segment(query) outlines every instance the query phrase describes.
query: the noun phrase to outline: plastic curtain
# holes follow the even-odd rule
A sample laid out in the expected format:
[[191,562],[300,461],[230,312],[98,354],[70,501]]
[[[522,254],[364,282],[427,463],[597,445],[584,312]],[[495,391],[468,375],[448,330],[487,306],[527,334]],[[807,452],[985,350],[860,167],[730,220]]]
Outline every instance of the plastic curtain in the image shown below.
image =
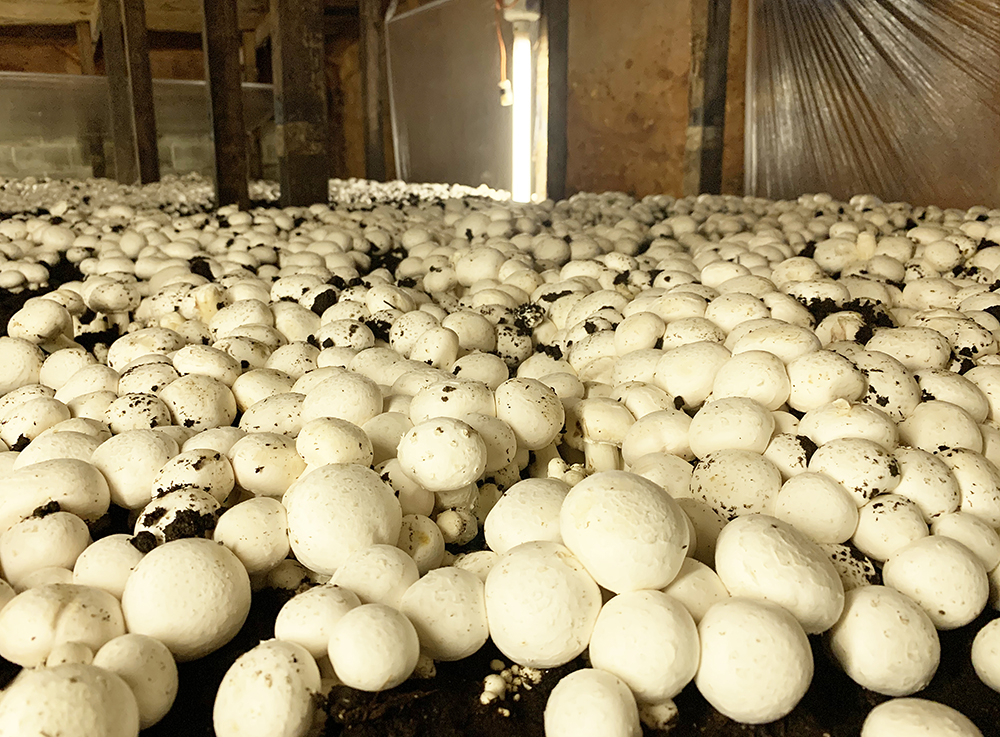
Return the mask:
[[750,0],[747,100],[746,192],[772,198],[793,198],[805,192],[827,192],[844,199],[859,193],[872,193],[885,200],[963,208],[976,204],[1000,207],[1000,0]]

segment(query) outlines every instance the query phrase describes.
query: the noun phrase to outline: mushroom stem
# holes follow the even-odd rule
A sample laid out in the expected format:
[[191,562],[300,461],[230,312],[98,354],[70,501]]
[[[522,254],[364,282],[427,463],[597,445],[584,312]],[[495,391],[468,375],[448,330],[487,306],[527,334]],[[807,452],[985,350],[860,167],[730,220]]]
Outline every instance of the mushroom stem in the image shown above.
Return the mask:
[[620,452],[616,444],[589,441],[584,443],[585,457],[585,466],[588,472],[594,473],[613,470],[621,470],[622,464]]

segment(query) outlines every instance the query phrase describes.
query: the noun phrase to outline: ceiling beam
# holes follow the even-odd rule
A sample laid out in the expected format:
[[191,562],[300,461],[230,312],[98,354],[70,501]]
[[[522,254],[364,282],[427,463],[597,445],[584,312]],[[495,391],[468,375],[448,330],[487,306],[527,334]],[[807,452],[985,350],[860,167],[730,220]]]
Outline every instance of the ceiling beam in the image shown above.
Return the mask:
[[[90,21],[92,36],[97,37],[99,22],[99,0],[0,0],[0,25],[73,25],[80,21]],[[200,0],[147,0],[145,4],[147,29],[154,31],[172,31],[202,33]],[[238,24],[241,31],[254,30],[268,13],[268,0],[238,0]],[[356,7],[357,0],[328,0],[328,8]]]

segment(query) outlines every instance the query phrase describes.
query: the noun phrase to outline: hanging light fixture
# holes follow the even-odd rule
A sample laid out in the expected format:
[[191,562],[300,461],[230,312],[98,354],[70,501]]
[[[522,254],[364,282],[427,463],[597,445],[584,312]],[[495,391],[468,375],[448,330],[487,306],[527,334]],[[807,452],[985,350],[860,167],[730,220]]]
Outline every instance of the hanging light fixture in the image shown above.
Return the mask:
[[531,31],[533,24],[539,20],[538,0],[515,0],[511,3],[503,5],[504,18],[512,24],[513,35],[512,62],[512,178],[511,189],[512,199],[517,202],[530,202],[532,193],[532,110],[533,96]]

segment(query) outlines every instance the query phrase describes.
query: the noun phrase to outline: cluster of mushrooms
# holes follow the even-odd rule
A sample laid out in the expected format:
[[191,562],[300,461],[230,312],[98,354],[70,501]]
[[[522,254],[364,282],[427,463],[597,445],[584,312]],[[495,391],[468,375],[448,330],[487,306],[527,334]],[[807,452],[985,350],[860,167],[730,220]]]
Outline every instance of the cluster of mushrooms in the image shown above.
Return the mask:
[[[949,706],[914,697],[931,681],[941,658],[938,631],[963,627],[1000,602],[1000,222],[1000,210],[919,208],[863,195],[843,203],[821,194],[785,201],[717,196],[686,198],[580,194],[560,203],[513,204],[488,191],[350,182],[331,184],[339,199],[309,207],[207,208],[208,185],[190,177],[165,183],[150,206],[142,192],[101,182],[3,182],[0,199],[10,214],[0,222],[0,287],[38,290],[10,320],[0,349],[0,656],[24,668],[0,696],[0,733],[132,737],[167,714],[179,687],[176,662],[200,659],[234,638],[248,615],[254,590],[297,588],[274,622],[275,635],[235,660],[215,697],[215,734],[305,737],[316,720],[316,695],[338,684],[377,693],[477,652],[490,637],[527,686],[584,653],[590,665],[560,680],[544,712],[546,737],[635,737],[676,717],[673,699],[692,680],[713,708],[740,723],[768,723],[794,710],[813,678],[809,635],[823,635],[837,663],[858,685],[894,697],[868,714],[863,737],[915,734],[982,735],[972,722]],[[971,660],[982,681],[1000,692],[1000,618],[976,635]],[[127,514],[133,533],[91,536],[114,508]],[[484,674],[483,705],[501,703],[506,686],[498,674]],[[72,262],[83,278],[48,287],[51,269]]]

